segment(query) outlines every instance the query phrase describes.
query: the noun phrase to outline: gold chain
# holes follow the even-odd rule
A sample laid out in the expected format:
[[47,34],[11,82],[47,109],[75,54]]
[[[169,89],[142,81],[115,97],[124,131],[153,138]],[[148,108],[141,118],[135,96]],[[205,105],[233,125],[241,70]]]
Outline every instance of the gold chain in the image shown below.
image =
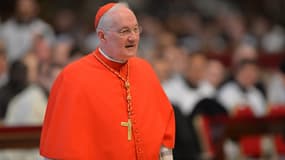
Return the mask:
[[129,65],[127,62],[127,76],[126,80],[123,76],[121,76],[119,72],[118,72],[112,68],[101,59],[95,54],[93,54],[98,61],[102,64],[109,70],[113,73],[120,79],[124,82],[124,86],[126,89],[126,98],[128,107],[127,108],[128,114],[128,118],[130,118],[132,113],[131,110],[132,112],[131,101],[132,99],[130,90],[129,73]]

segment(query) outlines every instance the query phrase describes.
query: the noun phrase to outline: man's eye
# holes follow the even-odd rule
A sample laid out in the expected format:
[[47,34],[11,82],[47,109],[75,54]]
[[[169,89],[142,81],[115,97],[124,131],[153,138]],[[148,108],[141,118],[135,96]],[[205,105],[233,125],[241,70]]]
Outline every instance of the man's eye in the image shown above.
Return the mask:
[[121,30],[120,33],[125,34],[125,33],[129,33],[131,31],[127,29],[123,29],[125,30]]
[[135,29],[134,27],[134,32],[137,33],[139,32],[139,28],[137,26]]

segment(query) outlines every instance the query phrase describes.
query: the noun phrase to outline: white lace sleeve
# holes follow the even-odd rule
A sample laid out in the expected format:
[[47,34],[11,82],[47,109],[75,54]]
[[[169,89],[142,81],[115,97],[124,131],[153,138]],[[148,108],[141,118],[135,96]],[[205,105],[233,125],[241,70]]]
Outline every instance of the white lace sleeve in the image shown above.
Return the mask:
[[162,146],[160,150],[160,160],[173,160],[173,158],[172,149],[167,148],[163,146]]

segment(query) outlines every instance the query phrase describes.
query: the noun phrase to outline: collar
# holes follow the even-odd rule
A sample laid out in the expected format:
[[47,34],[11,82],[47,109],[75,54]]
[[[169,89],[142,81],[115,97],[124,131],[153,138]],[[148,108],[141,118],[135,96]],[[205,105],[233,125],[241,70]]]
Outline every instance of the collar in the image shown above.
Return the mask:
[[121,70],[123,66],[127,66],[125,64],[129,63],[128,62],[126,63],[122,63],[116,62],[112,60],[109,59],[107,55],[106,57],[106,54],[103,53],[101,49],[100,51],[100,48],[97,48],[93,54],[95,54],[101,59],[108,65],[117,71],[120,72],[120,70]]
[[119,63],[123,64],[127,62],[125,61],[117,60],[110,56],[105,53],[104,52],[101,48],[98,48],[99,52],[107,59],[113,62]]
[[241,83],[237,82],[239,81],[235,79],[232,81],[235,82],[240,90],[243,92],[241,93],[247,93],[248,92],[248,88],[244,87]]
[[188,87],[194,89],[198,89],[198,85],[196,85],[194,84],[185,77],[183,77],[183,79],[186,83]]

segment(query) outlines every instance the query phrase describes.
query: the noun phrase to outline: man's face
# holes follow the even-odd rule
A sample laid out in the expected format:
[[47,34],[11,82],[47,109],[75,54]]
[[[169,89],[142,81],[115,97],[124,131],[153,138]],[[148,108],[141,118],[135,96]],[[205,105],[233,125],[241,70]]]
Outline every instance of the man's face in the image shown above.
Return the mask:
[[198,85],[200,82],[204,77],[206,66],[207,62],[204,56],[200,55],[194,55],[196,56],[188,57],[188,62],[189,66],[187,67],[186,76],[188,80],[189,81],[194,85]]
[[128,9],[124,7],[121,7],[116,10],[115,10],[111,13],[112,19],[111,25],[104,32],[106,51],[110,56],[116,59],[121,60],[126,60],[131,57],[136,56],[137,52],[140,35],[141,30],[139,26],[136,18],[134,14]]
[[27,20],[34,17],[35,16],[36,16],[37,9],[37,5],[35,1],[33,0],[19,0],[17,1],[17,5],[16,7],[18,16],[24,20]]
[[241,82],[245,87],[249,87],[254,85],[258,80],[259,75],[259,71],[258,66],[257,66],[253,64],[247,64],[241,68],[238,74],[239,78],[242,82]]

